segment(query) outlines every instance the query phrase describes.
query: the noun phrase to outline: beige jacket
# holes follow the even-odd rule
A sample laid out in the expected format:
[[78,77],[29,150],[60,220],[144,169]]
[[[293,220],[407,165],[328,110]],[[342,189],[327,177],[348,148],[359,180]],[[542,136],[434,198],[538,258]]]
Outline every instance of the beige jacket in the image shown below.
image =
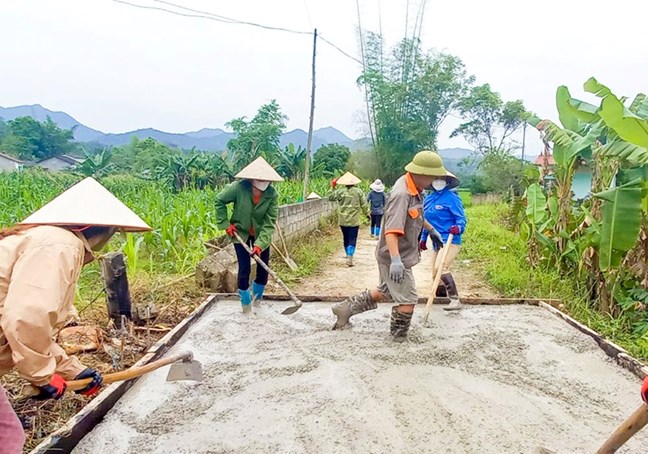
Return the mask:
[[53,226],[38,226],[0,240],[0,376],[15,367],[23,378],[38,386],[46,385],[55,371],[68,381],[86,369],[76,357],[69,357],[54,340],[72,308],[77,283],[87,250],[82,240],[69,230]]

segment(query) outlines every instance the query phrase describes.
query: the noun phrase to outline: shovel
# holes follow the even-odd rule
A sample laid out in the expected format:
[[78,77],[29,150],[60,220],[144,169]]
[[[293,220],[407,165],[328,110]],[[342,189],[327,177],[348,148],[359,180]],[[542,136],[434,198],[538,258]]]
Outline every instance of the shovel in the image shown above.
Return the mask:
[[277,275],[274,271],[273,271],[256,255],[252,255],[252,249],[245,243],[237,232],[233,232],[234,236],[249,254],[253,257],[257,264],[266,270],[272,277],[288,294],[292,300],[296,304],[289,307],[282,311],[282,315],[289,315],[294,313],[301,308],[302,304],[303,304],[297,297],[288,287]]
[[438,253],[441,253],[441,265],[435,270],[434,279],[430,295],[427,302],[424,313],[423,319],[424,323],[427,323],[428,317],[431,310],[432,305],[435,298],[437,289],[443,272],[445,263],[449,249],[453,239],[453,234],[449,234],[446,243],[440,252],[439,250]]
[[[114,382],[127,380],[138,377],[162,367],[171,364],[171,367],[167,376],[166,381],[190,380],[198,381],[202,381],[202,367],[201,363],[193,359],[193,352],[186,351],[157,360],[140,367],[133,367],[123,371],[104,375],[103,378],[103,384],[109,384]],[[92,382],[91,378],[86,379],[67,381],[67,391],[76,391],[84,388]],[[32,397],[40,394],[40,389],[32,385],[27,385],[24,391],[24,397]]]

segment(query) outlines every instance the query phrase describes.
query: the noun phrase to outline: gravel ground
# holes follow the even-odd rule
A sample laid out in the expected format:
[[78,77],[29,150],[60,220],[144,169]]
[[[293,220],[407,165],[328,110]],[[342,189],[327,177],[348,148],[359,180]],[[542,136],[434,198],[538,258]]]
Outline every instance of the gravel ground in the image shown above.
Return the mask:
[[[173,351],[191,349],[204,366],[204,381],[165,383],[166,370],[155,371],[142,379],[114,406],[102,423],[81,441],[74,453],[214,453],[267,452],[313,453],[317,452],[434,453],[534,453],[540,446],[562,453],[592,453],[640,403],[638,379],[609,360],[592,340],[541,308],[527,306],[469,307],[458,313],[446,313],[434,306],[428,327],[421,326],[422,307],[417,308],[409,343],[393,344],[388,334],[390,304],[380,305],[377,310],[355,316],[350,329],[330,331],[333,321],[329,303],[307,304],[292,317],[278,314],[285,303],[263,306],[254,316],[241,315],[238,302],[218,302],[182,338]],[[646,452],[648,430],[637,434],[620,453]]]

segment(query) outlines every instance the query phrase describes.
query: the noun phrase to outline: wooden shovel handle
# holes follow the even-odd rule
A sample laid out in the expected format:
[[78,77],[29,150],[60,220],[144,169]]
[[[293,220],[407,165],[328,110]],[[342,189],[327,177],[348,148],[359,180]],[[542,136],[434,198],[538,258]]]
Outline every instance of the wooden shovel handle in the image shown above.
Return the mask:
[[[424,313],[423,321],[426,323],[433,303],[440,280],[442,274],[444,269],[446,259],[448,254],[449,248],[452,243],[454,235],[450,233],[444,246],[441,251],[436,254],[441,253],[441,264],[435,271],[434,279],[430,295],[427,302]],[[435,268],[436,260],[436,256],[433,265],[433,269]]]
[[629,418],[624,421],[596,452],[598,454],[610,454],[614,453],[634,435],[645,426],[648,424],[648,404],[642,404]]
[[256,254],[252,255],[252,249],[245,243],[237,232],[233,232],[235,237],[244,248],[253,258],[257,263],[259,265],[267,271],[272,277],[288,294],[294,303],[301,307],[302,303],[298,298],[282,280],[278,276],[274,271],[269,268],[267,264],[260,259]]
[[[123,371],[103,375],[103,384],[109,384],[114,382],[127,380],[138,377],[164,366],[180,361],[192,360],[193,356],[192,352],[186,351],[157,360],[140,367],[133,367]],[[74,391],[82,389],[92,382],[91,378],[67,381],[67,391]],[[32,385],[27,385],[23,394],[27,397],[31,397],[40,394],[40,389]]]

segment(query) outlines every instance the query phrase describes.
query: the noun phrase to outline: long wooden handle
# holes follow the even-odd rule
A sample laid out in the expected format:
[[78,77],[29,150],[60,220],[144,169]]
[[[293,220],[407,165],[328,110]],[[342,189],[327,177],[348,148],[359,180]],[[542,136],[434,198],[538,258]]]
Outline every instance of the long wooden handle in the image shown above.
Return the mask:
[[624,421],[596,452],[598,454],[610,454],[614,453],[634,435],[645,426],[648,424],[648,404],[642,404],[629,418]]
[[[103,375],[103,384],[109,384],[114,382],[127,380],[138,377],[162,367],[182,360],[191,360],[193,356],[192,352],[186,351],[157,360],[140,367],[135,367],[122,371]],[[91,378],[67,381],[67,391],[76,391],[84,388],[92,382]],[[23,393],[27,397],[31,397],[40,394],[40,389],[32,385],[27,385]]]
[[302,303],[298,298],[282,280],[278,276],[274,271],[269,268],[267,264],[260,259],[257,255],[252,253],[252,249],[245,243],[237,232],[233,232],[235,237],[248,253],[253,257],[256,262],[270,274],[275,281],[279,283],[282,288],[287,292],[293,302],[294,302],[301,307]]
[[[432,289],[425,308],[423,320],[426,324],[433,303],[440,280],[444,270],[446,260],[450,246],[452,243],[454,235],[450,233],[448,236],[446,243],[440,252],[441,254],[441,264],[436,270],[432,287]],[[436,256],[435,258],[435,264],[436,262]]]

